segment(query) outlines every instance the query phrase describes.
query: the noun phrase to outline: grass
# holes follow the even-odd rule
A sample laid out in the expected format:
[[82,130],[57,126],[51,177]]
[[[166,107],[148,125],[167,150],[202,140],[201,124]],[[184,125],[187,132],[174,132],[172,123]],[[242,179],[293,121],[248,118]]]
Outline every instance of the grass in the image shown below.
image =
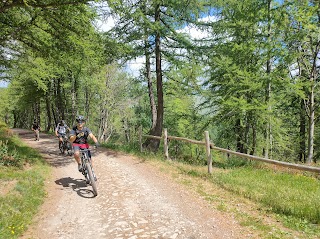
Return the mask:
[[29,148],[20,141],[19,138],[10,134],[5,125],[0,123],[0,141],[2,150],[0,154],[0,186],[1,190],[0,197],[0,238],[18,238],[27,228],[30,224],[39,207],[44,201],[46,194],[44,184],[45,177],[49,172],[49,168],[36,150]]
[[[199,194],[215,208],[226,213],[230,213],[234,215],[243,226],[249,228],[256,233],[258,238],[274,239],[293,238],[320,238],[320,183],[318,178],[314,174],[291,170],[283,168],[278,168],[261,163],[252,162],[242,159],[232,158],[228,160],[220,155],[216,153],[214,158],[213,173],[209,175],[207,172],[207,167],[192,165],[175,161],[165,161],[163,156],[155,155],[151,156],[147,153],[140,153],[134,150],[134,147],[125,147],[124,151],[128,153],[132,153],[136,155],[140,158],[144,158],[165,173],[170,174],[172,178]],[[122,149],[118,145],[117,150]]]
[[294,174],[278,172],[268,169],[257,169],[253,167],[245,167],[241,168],[235,169],[226,173],[221,172],[212,180],[228,190],[244,196],[250,199],[261,203],[270,208],[269,210],[275,213],[302,219],[311,222],[309,223],[320,224],[320,183],[318,179],[300,174]]

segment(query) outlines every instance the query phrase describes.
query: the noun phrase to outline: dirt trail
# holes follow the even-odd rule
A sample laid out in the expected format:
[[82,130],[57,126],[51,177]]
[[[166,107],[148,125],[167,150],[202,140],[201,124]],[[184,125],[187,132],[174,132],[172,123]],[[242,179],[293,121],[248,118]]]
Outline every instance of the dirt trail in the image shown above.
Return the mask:
[[251,238],[249,234],[244,232],[233,218],[229,218],[220,212],[208,207],[206,202],[189,191],[181,185],[174,183],[165,175],[149,165],[130,156],[116,153],[105,149],[100,149],[94,156],[94,166],[98,179],[98,196],[94,197],[90,186],[87,186],[83,177],[77,170],[77,166],[73,157],[59,155],[56,137],[40,134],[40,141],[34,141],[33,134],[28,130],[13,130],[30,146],[40,151],[43,156],[53,168],[52,175],[49,175],[45,183],[47,188],[48,195],[38,214],[35,219],[33,224],[20,239],[76,239],[80,238],[87,239],[91,238],[98,239],[133,239],[142,238],[187,239],[214,238],[218,239],[222,238],[231,239]]

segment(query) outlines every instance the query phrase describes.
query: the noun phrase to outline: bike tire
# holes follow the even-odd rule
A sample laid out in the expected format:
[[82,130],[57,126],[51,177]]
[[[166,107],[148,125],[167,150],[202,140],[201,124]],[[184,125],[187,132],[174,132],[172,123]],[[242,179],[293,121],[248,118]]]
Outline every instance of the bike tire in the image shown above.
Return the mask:
[[67,154],[70,156],[73,154],[72,150],[72,146],[70,142],[68,141],[67,140],[66,145]]
[[93,190],[94,196],[97,196],[98,195],[96,182],[94,176],[93,177],[92,167],[90,163],[88,162],[86,162],[86,166],[90,182]]
[[64,146],[62,142],[59,148],[61,153],[64,154]]

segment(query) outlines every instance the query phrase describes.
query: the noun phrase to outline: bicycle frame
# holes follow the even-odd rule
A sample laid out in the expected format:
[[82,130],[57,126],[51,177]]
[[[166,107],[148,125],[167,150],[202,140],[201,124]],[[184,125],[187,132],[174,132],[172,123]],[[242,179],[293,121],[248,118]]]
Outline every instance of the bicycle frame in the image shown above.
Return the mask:
[[92,164],[91,159],[90,149],[81,149],[80,147],[81,159],[82,169],[82,173],[86,179],[91,185],[93,190],[94,196],[97,196],[97,188],[96,183],[97,179],[94,173]]
[[67,149],[68,155],[72,155],[72,152],[69,152],[72,150],[72,146],[68,139],[68,136],[65,134],[61,134],[59,137],[59,138],[62,137],[62,141],[60,146],[60,150],[63,155]]

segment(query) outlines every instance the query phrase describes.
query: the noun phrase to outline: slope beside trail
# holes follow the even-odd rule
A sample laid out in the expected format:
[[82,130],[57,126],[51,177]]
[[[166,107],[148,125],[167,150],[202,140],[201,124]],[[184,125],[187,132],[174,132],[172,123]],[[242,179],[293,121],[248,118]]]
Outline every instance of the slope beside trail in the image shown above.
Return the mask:
[[13,129],[28,146],[37,149],[52,167],[52,174],[48,176],[45,182],[47,193],[47,197],[33,223],[20,239],[76,239],[80,238],[109,239],[135,239],[139,238],[188,239],[231,239],[253,238],[252,234],[242,228],[234,218],[229,218],[221,212],[209,207],[205,201],[179,184],[175,183],[164,174],[147,163],[128,155],[121,154],[102,148],[98,150],[93,157],[95,171],[98,178],[98,196],[94,197],[90,186],[86,185],[84,178],[77,170],[77,166],[72,156],[64,156],[59,154],[57,138],[44,134],[40,134],[40,141],[34,141],[33,133],[27,130]]

